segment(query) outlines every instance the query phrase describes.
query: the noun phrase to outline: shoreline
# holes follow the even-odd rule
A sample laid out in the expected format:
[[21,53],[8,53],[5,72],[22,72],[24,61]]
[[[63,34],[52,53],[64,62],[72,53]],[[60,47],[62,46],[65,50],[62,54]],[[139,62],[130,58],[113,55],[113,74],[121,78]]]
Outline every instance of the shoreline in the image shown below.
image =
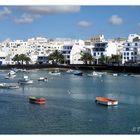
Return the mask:
[[90,65],[80,64],[76,64],[62,65],[64,64],[59,65],[53,64],[54,65],[50,64],[30,64],[26,65],[2,65],[0,66],[0,70],[8,70],[14,68],[21,69],[25,69],[29,70],[34,69],[56,69],[58,68],[62,70],[74,69],[75,70],[86,70],[84,71],[88,70],[103,71],[117,72],[130,73],[140,73],[140,66],[138,65],[126,65],[128,66],[124,65]]

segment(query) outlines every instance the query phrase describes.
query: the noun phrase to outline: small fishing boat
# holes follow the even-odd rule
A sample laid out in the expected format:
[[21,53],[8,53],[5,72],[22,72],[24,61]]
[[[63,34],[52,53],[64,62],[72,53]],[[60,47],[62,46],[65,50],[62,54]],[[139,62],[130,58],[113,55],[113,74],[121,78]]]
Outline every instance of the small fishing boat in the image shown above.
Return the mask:
[[95,72],[94,70],[92,73],[93,74],[88,74],[88,76],[95,77],[102,77],[103,74]]
[[0,83],[0,88],[9,89],[18,89],[19,88],[19,84],[17,83]]
[[18,82],[21,84],[32,84],[33,82],[33,80],[30,80],[28,76],[24,76],[23,79],[19,80]]
[[96,97],[95,102],[99,104],[110,106],[113,106],[118,105],[118,101],[114,99],[112,99],[101,97]]
[[69,69],[65,72],[70,73],[71,73],[75,70]]
[[11,79],[16,77],[16,72],[12,70],[10,70],[10,71],[5,78],[6,79]]
[[33,97],[29,97],[29,101],[30,103],[41,104],[45,104],[46,103],[46,99],[43,97],[37,97],[31,96]]
[[74,75],[81,76],[83,75],[83,72],[79,71],[75,71],[74,74]]
[[116,73],[114,73],[113,76],[116,77],[119,75]]
[[40,77],[39,76],[38,81],[47,81],[47,77]]
[[48,73],[51,75],[60,75],[61,73],[56,71],[52,71]]
[[16,77],[16,75],[8,75],[4,78],[7,79],[12,79]]

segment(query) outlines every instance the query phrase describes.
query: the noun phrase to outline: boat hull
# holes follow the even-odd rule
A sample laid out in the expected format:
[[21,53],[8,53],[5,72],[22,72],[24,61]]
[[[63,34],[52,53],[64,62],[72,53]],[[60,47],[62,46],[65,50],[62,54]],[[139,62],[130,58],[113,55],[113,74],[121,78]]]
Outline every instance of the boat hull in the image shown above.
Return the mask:
[[98,96],[95,100],[96,103],[99,104],[109,106],[114,106],[118,105],[118,101],[113,99],[114,100],[111,99],[99,97]]
[[29,101],[30,103],[41,104],[45,104],[46,102],[47,101],[43,98],[41,98],[29,97]]

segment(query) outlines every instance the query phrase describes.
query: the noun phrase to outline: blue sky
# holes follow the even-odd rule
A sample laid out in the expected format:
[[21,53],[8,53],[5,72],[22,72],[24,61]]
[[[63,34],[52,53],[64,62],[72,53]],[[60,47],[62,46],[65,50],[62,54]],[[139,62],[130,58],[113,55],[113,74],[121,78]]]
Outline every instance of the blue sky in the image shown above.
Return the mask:
[[131,33],[135,33],[140,34],[140,6],[83,6],[67,6],[0,6],[0,41],[10,38],[11,40],[20,39],[26,40],[28,38],[39,36],[51,38],[61,37],[81,39],[87,39],[94,35],[104,34],[107,39],[111,38],[122,37],[127,37]]

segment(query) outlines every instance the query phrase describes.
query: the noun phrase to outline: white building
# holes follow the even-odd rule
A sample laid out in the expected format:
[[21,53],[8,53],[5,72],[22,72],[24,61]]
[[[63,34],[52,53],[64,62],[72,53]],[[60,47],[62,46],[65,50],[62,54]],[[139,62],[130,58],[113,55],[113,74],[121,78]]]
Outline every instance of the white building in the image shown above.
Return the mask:
[[140,54],[140,42],[128,42],[124,43],[122,58],[122,62],[123,64],[127,62],[136,62],[140,61],[140,56],[139,58]]
[[110,41],[108,42],[101,42],[95,43],[95,47],[93,49],[93,55],[95,59],[95,63],[99,64],[98,63],[98,59],[102,57],[103,56],[107,56],[111,57],[112,55],[116,55],[117,53],[117,47],[118,47],[117,43]]
[[127,42],[140,41],[140,35],[134,34],[129,34]]
[[11,41],[9,45],[9,52],[12,58],[17,54],[27,54],[28,50],[27,46],[27,42],[25,42],[22,40],[14,40],[16,41]]
[[83,52],[87,52],[88,51],[92,56],[93,54],[92,49],[93,51],[94,46],[90,45],[91,46],[85,46],[85,42],[83,40],[79,40],[76,44],[75,42],[75,45],[73,45],[70,55],[70,64],[83,64],[83,60],[82,62],[81,57]]

